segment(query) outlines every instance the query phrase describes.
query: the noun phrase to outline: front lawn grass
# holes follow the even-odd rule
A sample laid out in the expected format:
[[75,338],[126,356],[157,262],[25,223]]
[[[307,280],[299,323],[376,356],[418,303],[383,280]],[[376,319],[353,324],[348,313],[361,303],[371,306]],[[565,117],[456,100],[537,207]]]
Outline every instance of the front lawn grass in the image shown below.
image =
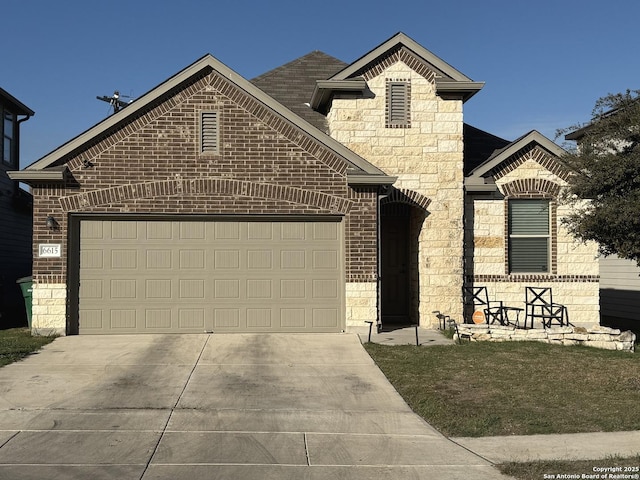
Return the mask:
[[[625,458],[616,457],[603,460],[557,461],[540,461],[516,463],[507,463],[496,466],[501,472],[520,480],[539,480],[545,478],[598,478],[602,479],[613,478],[617,475],[628,475],[632,477],[618,477],[622,478],[637,478],[633,475],[638,475],[640,466],[640,455],[635,457]],[[609,468],[616,470],[598,470]]]
[[506,342],[502,343],[475,342],[458,345],[425,347],[365,344],[366,349],[396,389],[415,412],[447,436],[470,436],[517,435],[640,430],[640,355],[626,352],[607,351],[584,347],[557,346],[533,342]]
[[12,329],[0,330],[0,367],[17,361],[36,351],[45,345],[52,342],[55,338],[50,336],[32,336],[30,330],[26,328],[14,328]]

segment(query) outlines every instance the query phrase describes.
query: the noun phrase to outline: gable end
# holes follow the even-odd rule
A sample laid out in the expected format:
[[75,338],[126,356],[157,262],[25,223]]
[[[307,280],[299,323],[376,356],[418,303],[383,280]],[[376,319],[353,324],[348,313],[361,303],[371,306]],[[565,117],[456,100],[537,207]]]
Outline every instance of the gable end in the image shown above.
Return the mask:
[[421,59],[406,47],[399,45],[382,57],[378,58],[376,62],[367,65],[353,75],[353,77],[361,76],[368,81],[384,73],[385,70],[396,63],[403,62],[410,68],[430,82],[435,83],[436,76],[443,76],[444,74],[431,65]]
[[532,160],[539,164],[552,173],[565,180],[569,179],[570,171],[564,165],[559,162],[557,158],[549,153],[538,145],[532,143],[502,162],[487,173],[496,180],[500,179],[516,169],[528,160]]

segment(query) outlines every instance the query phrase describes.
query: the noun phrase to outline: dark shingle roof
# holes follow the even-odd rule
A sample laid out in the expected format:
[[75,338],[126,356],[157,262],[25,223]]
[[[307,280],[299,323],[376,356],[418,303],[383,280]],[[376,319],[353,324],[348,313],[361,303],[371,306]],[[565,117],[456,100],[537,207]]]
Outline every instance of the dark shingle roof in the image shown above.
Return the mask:
[[251,80],[254,85],[307,121],[324,132],[328,133],[326,118],[321,114],[313,110],[307,105],[310,101],[316,84],[316,80],[326,80],[348,65],[347,64],[331,56],[319,51],[315,51],[265,73]]
[[493,156],[494,152],[503,149],[512,142],[506,140],[474,127],[465,123],[463,127],[464,149],[464,171],[465,177],[477,167]]

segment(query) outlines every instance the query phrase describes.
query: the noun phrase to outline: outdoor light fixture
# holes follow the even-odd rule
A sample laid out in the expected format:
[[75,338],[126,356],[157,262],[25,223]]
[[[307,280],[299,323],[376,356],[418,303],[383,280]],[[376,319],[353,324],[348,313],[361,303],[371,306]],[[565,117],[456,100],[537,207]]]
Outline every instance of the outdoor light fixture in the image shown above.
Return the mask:
[[82,164],[82,168],[86,169],[91,168],[95,165],[89,160],[85,158],[84,158],[81,160]]
[[48,215],[46,219],[46,226],[51,230],[55,230],[59,225],[58,223],[52,215]]

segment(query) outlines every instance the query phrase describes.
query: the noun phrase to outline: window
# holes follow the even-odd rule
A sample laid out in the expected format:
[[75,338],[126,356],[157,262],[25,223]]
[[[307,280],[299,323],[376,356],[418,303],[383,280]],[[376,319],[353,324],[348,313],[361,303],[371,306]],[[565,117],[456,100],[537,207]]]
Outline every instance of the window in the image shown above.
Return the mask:
[[218,112],[214,111],[201,112],[200,133],[201,131],[200,146],[200,152],[204,154],[215,154],[219,153],[219,117]]
[[410,84],[408,80],[387,80],[386,87],[386,128],[406,128],[410,127]]
[[15,163],[16,159],[15,132],[14,128],[15,124],[15,115],[7,110],[3,110],[2,137],[2,160],[5,164],[16,167]]
[[551,238],[550,205],[549,200],[541,199],[520,199],[508,201],[508,233],[509,273],[550,273],[550,243]]

